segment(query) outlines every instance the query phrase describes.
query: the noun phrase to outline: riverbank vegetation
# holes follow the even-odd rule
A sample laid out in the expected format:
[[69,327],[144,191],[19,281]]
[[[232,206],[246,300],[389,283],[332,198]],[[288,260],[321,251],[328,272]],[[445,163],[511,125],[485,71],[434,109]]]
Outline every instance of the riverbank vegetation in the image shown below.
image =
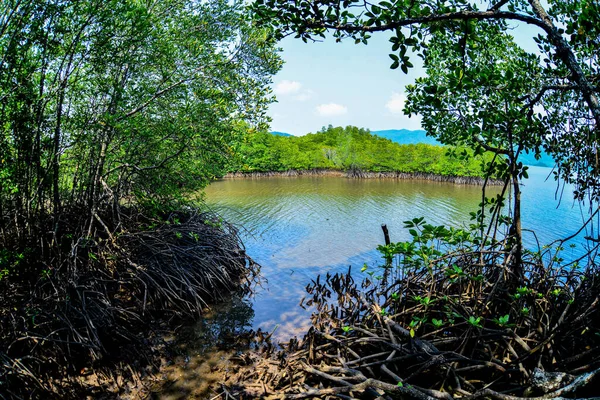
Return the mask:
[[246,173],[332,170],[349,172],[348,176],[367,177],[368,173],[380,174],[385,177],[387,173],[425,174],[449,177],[483,177],[486,164],[492,159],[490,154],[471,157],[465,157],[470,151],[465,148],[446,147],[424,144],[401,145],[371,134],[368,130],[351,126],[343,127],[330,126],[318,132],[298,137],[273,135],[265,132],[254,132],[248,135],[238,151],[234,163],[229,167],[230,173]]
[[[502,0],[485,4],[463,0],[432,3],[427,1],[366,3],[358,0],[313,2],[309,1],[258,0],[253,7],[262,26],[271,25],[281,35],[293,33],[305,41],[327,38],[329,32],[338,41],[347,39],[367,45],[372,35],[387,32],[391,45],[391,68],[408,73],[414,51],[423,59],[427,75],[408,86],[405,113],[421,115],[427,132],[445,144],[470,148],[465,157],[488,151],[495,155],[485,174],[496,174],[504,183],[499,195],[487,198],[484,186],[480,208],[472,214],[472,224],[465,229],[429,225],[420,217],[405,222],[413,240],[380,246],[384,262],[376,269],[363,268],[366,278],[359,283],[351,273],[317,278],[309,286],[306,304],[316,306],[312,328],[302,341],[293,340],[273,358],[256,357],[252,368],[241,370],[240,376],[247,384],[225,388],[242,396],[260,395],[273,398],[336,398],[494,399],[505,400],[598,397],[600,357],[598,238],[600,184],[597,153],[599,145],[600,107],[598,97],[600,8],[594,1],[561,1],[551,2]],[[520,184],[528,178],[527,167],[519,160],[522,153],[532,153],[539,157],[543,149],[557,162],[553,174],[557,182],[573,184],[575,199],[583,202],[588,211],[579,231],[546,247],[540,244],[533,248],[523,247]],[[542,32],[534,37],[540,52],[532,55],[517,45],[510,33],[515,23],[535,26]],[[583,232],[588,235],[581,257],[565,260],[562,254],[572,239]]]
[[308,286],[304,304],[313,307],[312,327],[301,340],[293,339],[280,351],[267,347],[266,353],[247,356],[227,383],[222,393],[231,393],[238,398],[296,399],[313,398],[382,398],[438,399],[476,398],[504,400],[568,398],[587,398],[598,394],[597,385],[600,375],[600,330],[598,300],[600,285],[597,269],[563,263],[561,251],[552,248],[526,253],[523,258],[525,279],[516,285],[510,263],[515,254],[508,238],[488,244],[481,251],[482,237],[465,230],[429,225],[422,217],[404,223],[412,235],[412,240],[379,246],[383,261],[380,266],[315,278]]
[[[153,331],[196,318],[208,303],[235,289],[253,269],[234,230],[214,216],[199,214],[185,196],[205,186],[214,176],[222,175],[230,149],[249,129],[264,129],[269,79],[281,64],[273,44],[261,30],[249,26],[245,5],[224,1],[164,1],[156,2],[87,0],[62,2],[8,0],[0,4],[0,238],[0,398],[82,397],[103,392],[115,374],[129,374],[154,358],[148,339]],[[82,377],[91,375],[100,380],[85,381]]]

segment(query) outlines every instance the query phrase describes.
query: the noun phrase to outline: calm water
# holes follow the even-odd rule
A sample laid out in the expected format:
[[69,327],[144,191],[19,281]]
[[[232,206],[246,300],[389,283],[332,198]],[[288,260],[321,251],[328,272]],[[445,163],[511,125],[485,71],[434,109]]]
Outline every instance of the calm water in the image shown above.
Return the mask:
[[[474,211],[481,199],[480,187],[420,181],[373,180],[359,180],[331,177],[287,177],[252,179],[227,179],[213,183],[206,189],[206,204],[227,220],[244,228],[243,237],[249,255],[263,266],[262,273],[266,281],[253,300],[253,327],[271,330],[278,326],[275,337],[284,340],[297,333],[301,333],[308,321],[309,313],[298,306],[307,284],[319,274],[347,270],[350,265],[358,275],[363,264],[374,265],[381,263],[379,253],[373,249],[384,242],[380,224],[387,223],[392,241],[408,240],[410,235],[403,228],[403,221],[422,216],[430,223],[458,226],[469,222],[469,212]],[[551,171],[545,168],[530,168],[530,179],[523,185],[523,227],[536,231],[542,244],[576,232],[582,219],[580,207],[567,199],[571,197],[567,187],[560,206],[555,199],[556,183],[544,180]],[[529,235],[524,238],[530,246],[534,244],[533,236]],[[574,250],[568,249],[571,257],[582,250],[581,246]]]

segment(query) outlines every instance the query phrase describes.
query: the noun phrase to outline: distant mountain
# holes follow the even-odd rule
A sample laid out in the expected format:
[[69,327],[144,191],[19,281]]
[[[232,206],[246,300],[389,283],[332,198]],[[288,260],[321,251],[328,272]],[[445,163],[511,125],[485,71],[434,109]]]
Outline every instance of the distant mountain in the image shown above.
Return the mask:
[[276,131],[271,131],[270,133],[273,135],[280,136],[288,137],[290,136],[294,136],[288,133]]
[[[372,134],[383,137],[400,144],[412,144],[423,143],[433,145],[442,145],[432,137],[427,136],[425,130],[413,130],[401,129],[397,130],[393,129],[389,130],[371,131]],[[523,164],[531,166],[549,167],[553,167],[555,163],[551,156],[543,152],[540,159],[536,160],[533,153],[527,154],[520,154],[520,160]]]
[[527,154],[523,153],[519,156],[519,160],[525,165],[533,166],[546,167],[550,167],[548,168],[554,167],[555,163],[552,157],[546,153],[542,151],[540,160],[536,160],[534,154],[532,153]]
[[433,145],[442,145],[431,137],[427,137],[425,130],[413,130],[401,129],[397,130],[393,129],[389,130],[371,131],[372,134],[382,137],[386,138],[394,142],[401,144],[414,144],[421,143]]

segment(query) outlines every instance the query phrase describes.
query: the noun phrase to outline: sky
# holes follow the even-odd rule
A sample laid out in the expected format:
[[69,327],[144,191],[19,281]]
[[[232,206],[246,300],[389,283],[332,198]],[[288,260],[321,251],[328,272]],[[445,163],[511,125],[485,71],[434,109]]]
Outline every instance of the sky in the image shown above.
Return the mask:
[[[424,75],[421,59],[414,55],[410,60],[415,66],[405,75],[400,69],[390,70],[392,61],[388,55],[392,49],[388,34],[382,33],[373,35],[368,44],[355,44],[350,39],[337,44],[330,36],[326,41],[305,43],[292,37],[284,38],[279,45],[283,50],[281,55],[285,63],[282,69],[273,79],[273,91],[277,101],[270,106],[269,115],[272,119],[271,130],[289,133],[297,136],[315,132],[328,125],[339,126],[352,125],[372,130],[399,129],[421,129],[419,116],[406,117],[402,111],[405,99],[404,87],[414,82],[417,77]],[[516,26],[512,33],[519,45],[530,51],[534,51],[538,48],[531,39],[537,32],[535,27]]]

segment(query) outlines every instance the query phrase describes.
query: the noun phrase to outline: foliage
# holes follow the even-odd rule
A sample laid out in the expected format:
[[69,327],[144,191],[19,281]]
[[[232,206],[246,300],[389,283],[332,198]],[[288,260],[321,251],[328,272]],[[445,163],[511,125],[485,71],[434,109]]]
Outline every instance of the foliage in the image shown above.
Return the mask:
[[[68,391],[68,375],[119,354],[119,346],[128,342],[137,351],[154,318],[195,318],[209,299],[227,291],[248,268],[235,233],[225,234],[216,220],[205,224],[192,217],[185,226],[169,230],[169,211],[179,207],[187,194],[205,186],[215,176],[221,175],[236,143],[250,129],[265,128],[271,78],[281,65],[274,43],[264,30],[249,25],[246,6],[237,1],[213,0],[122,1],[118,0],[30,1],[10,0],[0,2],[0,343],[0,392],[24,398],[68,395],[86,397]],[[210,247],[214,260],[204,252]]]
[[59,3],[42,0],[24,2],[16,1],[2,2],[2,22],[0,80],[1,121],[0,212],[4,225],[14,221],[11,232],[28,232],[42,215],[51,214],[58,222],[62,207],[83,207],[87,218],[82,230],[91,232],[98,227],[94,214],[107,205],[117,208],[126,200],[156,208],[181,197],[183,192],[200,188],[221,172],[231,147],[251,125],[264,126],[270,75],[278,69],[279,61],[264,31],[249,27],[242,4],[223,1],[169,1],[157,3],[85,0]]
[[[600,74],[598,29],[600,17],[598,1],[559,1],[543,4],[538,0],[496,0],[487,5],[476,1],[463,0],[425,1],[386,1],[371,3],[354,0],[339,1],[325,0],[316,4],[311,1],[257,0],[253,7],[256,18],[261,24],[279,28],[280,35],[294,33],[305,41],[326,38],[326,32],[332,32],[337,41],[350,39],[367,44],[373,33],[386,32],[390,36],[392,68],[401,68],[406,74],[413,65],[410,60],[414,53],[423,58],[428,75],[407,88],[409,101],[405,112],[422,114],[427,132],[446,144],[467,146],[477,154],[484,149],[505,156],[505,162],[496,162],[484,171],[487,175],[496,174],[505,180],[504,196],[496,203],[501,205],[508,196],[512,197],[511,220],[512,245],[516,247],[512,266],[517,272],[521,269],[522,241],[520,209],[520,181],[528,175],[519,157],[522,153],[532,153],[539,158],[543,150],[552,156],[556,162],[555,179],[575,184],[575,197],[579,200],[589,200],[591,212],[600,196],[600,170],[597,157],[599,138],[600,111],[598,78]],[[516,46],[509,34],[515,23],[526,24],[540,29],[541,33],[533,38],[538,44],[539,54],[530,54]],[[499,218],[500,206],[492,210],[492,218]]]
[[[260,24],[276,27],[280,36],[293,33],[304,41],[325,38],[328,31],[338,40],[349,39],[367,44],[373,33],[386,32],[390,33],[392,69],[400,67],[406,74],[412,66],[410,59],[414,52],[425,58],[431,38],[444,32],[460,45],[466,56],[469,52],[486,53],[488,46],[494,47],[494,38],[477,33],[479,25],[493,25],[503,32],[508,32],[514,23],[527,24],[540,29],[542,33],[533,38],[538,42],[543,59],[531,70],[532,63],[523,67],[538,89],[528,100],[534,105],[544,106],[548,114],[544,122],[551,129],[552,135],[547,144],[555,158],[570,161],[570,166],[561,164],[559,171],[564,179],[575,180],[584,187],[586,179],[593,185],[593,176],[581,171],[583,175],[575,176],[571,173],[594,164],[587,157],[592,150],[585,151],[575,140],[584,140],[588,147],[594,148],[596,126],[600,121],[600,107],[598,103],[598,30],[600,14],[598,3],[592,0],[578,1],[571,0],[551,2],[546,7],[537,0],[501,0],[490,2],[486,10],[480,2],[465,0],[446,0],[433,3],[426,1],[385,1],[374,4],[353,0],[342,1],[325,0],[315,4],[308,0],[289,2],[282,0],[257,0],[253,8]],[[577,148],[576,155],[564,149]]]
[[[527,168],[520,160],[520,154],[532,152],[538,160],[542,155],[542,146],[549,147],[543,139],[552,136],[541,112],[533,107],[537,104],[531,100],[541,89],[541,83],[532,77],[541,76],[542,69],[536,56],[528,54],[513,42],[512,37],[503,32],[497,23],[465,21],[454,28],[460,31],[433,32],[424,53],[427,76],[416,80],[416,84],[407,86],[409,100],[405,112],[423,114],[423,124],[429,133],[443,143],[466,146],[473,149],[475,155],[487,151],[503,157],[486,167],[486,172],[495,174],[505,181],[504,198],[507,185],[512,185],[512,223],[511,230],[516,248],[513,268],[520,269],[522,243],[520,182],[528,177]],[[491,214],[495,217],[500,216],[496,212],[504,203],[502,198],[495,204],[491,204]]]
[[427,173],[448,176],[482,176],[482,163],[490,161],[490,155],[471,157],[465,161],[454,154],[461,153],[461,149],[423,144],[409,145],[400,145],[389,140],[371,134],[368,130],[349,126],[344,128],[330,126],[318,132],[298,137],[292,136],[284,137],[257,131],[249,134],[239,150],[234,164],[229,167],[231,172],[260,172],[321,169],[347,170],[355,168],[371,172],[381,172],[396,171],[410,173]]
[[[510,165],[518,160],[520,153],[526,151],[535,153],[537,158],[541,157],[543,138],[551,134],[541,120],[542,116],[533,107],[529,98],[540,90],[540,82],[531,78],[540,75],[541,71],[537,58],[516,46],[511,37],[501,31],[497,25],[482,22],[476,25],[464,23],[460,32],[473,38],[469,40],[448,31],[433,33],[424,54],[427,76],[416,80],[416,84],[407,86],[409,100],[406,109],[407,114],[416,113],[423,117],[422,123],[429,134],[445,144],[468,146],[477,154],[489,151],[506,156],[506,162],[496,162],[494,172],[500,175],[511,175]],[[522,165],[513,172],[522,175],[526,173]]]
[[[551,249],[524,254],[524,286],[514,286],[509,258],[511,247],[507,241],[478,236],[462,229],[430,225],[421,217],[406,222],[412,236],[411,240],[380,247],[385,276],[378,278],[368,273],[361,282],[351,272],[317,277],[307,288],[308,295],[304,303],[315,306],[311,328],[302,341],[292,339],[281,352],[269,358],[263,356],[232,378],[230,390],[235,390],[239,398],[252,398],[258,386],[265,398],[322,398],[336,394],[364,399],[373,397],[423,399],[440,398],[450,400],[462,398],[512,399],[597,396],[596,380],[600,374],[600,329],[597,303],[600,287],[598,266],[592,263],[586,268],[562,264],[548,254]],[[390,247],[395,261],[395,268],[387,267]],[[490,243],[481,251],[481,242]]]

